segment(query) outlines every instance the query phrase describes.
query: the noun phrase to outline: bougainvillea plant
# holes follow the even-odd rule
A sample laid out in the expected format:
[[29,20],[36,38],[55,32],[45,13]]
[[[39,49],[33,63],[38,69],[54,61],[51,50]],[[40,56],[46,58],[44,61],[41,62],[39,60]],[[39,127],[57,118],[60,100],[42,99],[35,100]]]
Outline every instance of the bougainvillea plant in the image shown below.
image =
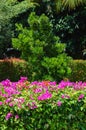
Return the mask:
[[86,128],[85,124],[86,122],[86,115],[85,117],[86,111],[86,82],[78,82],[62,81],[59,83],[48,81],[39,81],[29,82],[26,77],[21,77],[21,79],[17,82],[12,82],[8,79],[4,80],[5,81],[0,82],[0,127],[1,130],[8,130],[6,129],[13,130],[58,130],[56,129],[63,130],[85,130]]

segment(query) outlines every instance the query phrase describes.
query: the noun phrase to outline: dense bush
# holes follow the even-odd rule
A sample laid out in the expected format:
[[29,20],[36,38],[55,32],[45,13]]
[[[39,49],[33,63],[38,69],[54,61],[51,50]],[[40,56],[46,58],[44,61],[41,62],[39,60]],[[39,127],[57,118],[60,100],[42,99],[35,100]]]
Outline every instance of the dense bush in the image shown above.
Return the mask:
[[45,81],[39,82],[35,81],[31,83],[26,80],[28,79],[24,77],[20,77],[22,78],[17,82],[12,82],[9,80],[5,80],[1,82],[0,83],[0,130],[49,130],[86,130],[86,82],[77,82],[77,83],[66,81],[61,81],[57,86],[56,82]]
[[16,81],[21,78],[19,77],[21,76],[28,76],[28,65],[25,61],[17,59],[7,59],[3,60],[0,60],[0,81],[6,79],[11,79],[11,81]]
[[12,39],[13,45],[14,47],[19,49],[22,53],[22,58],[28,61],[29,66],[30,68],[31,80],[40,80],[45,79],[54,80],[58,81],[69,75],[71,71],[69,67],[68,66],[68,62],[69,62],[71,58],[66,55],[65,50],[65,44],[60,42],[59,37],[54,35],[52,28],[52,25],[47,16],[43,14],[41,16],[37,16],[34,12],[32,13],[31,13],[28,19],[29,27],[25,27],[25,29],[21,24],[17,24],[17,28],[20,33],[19,32],[18,38],[14,38]]
[[70,80],[73,81],[86,81],[86,60],[73,60],[72,63],[71,61],[69,66],[71,67],[72,71],[70,76],[69,77]]

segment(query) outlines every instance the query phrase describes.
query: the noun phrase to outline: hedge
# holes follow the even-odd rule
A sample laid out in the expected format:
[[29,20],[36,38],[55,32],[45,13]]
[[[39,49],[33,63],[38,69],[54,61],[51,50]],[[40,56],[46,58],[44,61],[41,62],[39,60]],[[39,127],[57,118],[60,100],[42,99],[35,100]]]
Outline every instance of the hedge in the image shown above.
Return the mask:
[[23,60],[12,58],[10,59],[8,59],[0,60],[0,81],[4,80],[5,79],[10,79],[12,81],[18,81],[20,78],[20,76],[28,76],[28,64]]
[[70,65],[72,72],[69,78],[71,81],[86,81],[86,60],[74,60],[70,63],[69,67]]
[[[15,58],[11,59],[0,60],[0,81],[4,80],[5,79],[10,79],[12,81],[18,81],[20,78],[20,76],[27,76],[30,80],[31,82],[31,77],[29,75],[29,71],[30,71],[28,63],[26,61],[19,59],[13,59]],[[86,81],[86,60],[72,60],[69,65],[72,71],[70,76],[68,77],[67,78],[71,81]]]

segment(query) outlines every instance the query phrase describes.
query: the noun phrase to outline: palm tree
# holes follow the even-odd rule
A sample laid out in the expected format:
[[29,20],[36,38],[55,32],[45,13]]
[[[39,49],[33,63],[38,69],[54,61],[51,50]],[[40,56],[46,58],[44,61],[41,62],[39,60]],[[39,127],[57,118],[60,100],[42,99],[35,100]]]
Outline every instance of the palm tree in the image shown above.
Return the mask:
[[57,11],[60,11],[62,7],[63,8],[67,8],[69,10],[74,9],[78,6],[86,4],[86,0],[55,0],[55,4],[56,4]]

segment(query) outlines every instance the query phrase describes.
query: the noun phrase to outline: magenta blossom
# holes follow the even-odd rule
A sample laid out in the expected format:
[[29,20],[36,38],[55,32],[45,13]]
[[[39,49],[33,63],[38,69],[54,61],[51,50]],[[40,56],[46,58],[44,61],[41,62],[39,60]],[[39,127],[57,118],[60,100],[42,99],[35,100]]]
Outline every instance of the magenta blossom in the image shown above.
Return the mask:
[[69,86],[72,86],[73,85],[72,82],[68,81],[63,81],[63,80],[59,83],[58,88],[60,89],[64,89]]
[[10,107],[13,107],[14,105],[11,101],[9,104]]
[[61,97],[62,98],[63,98],[64,100],[65,96],[63,93]]
[[12,113],[10,111],[6,116],[6,120],[10,119],[12,117]]
[[84,94],[80,94],[79,98],[78,96],[78,101],[79,101],[84,98]]
[[33,90],[35,93],[39,93],[42,92],[42,88],[37,88]]
[[11,102],[12,100],[11,96],[10,98],[8,98],[4,101],[7,103]]
[[30,99],[33,100],[34,100],[33,95],[30,95]]
[[48,92],[43,93],[42,95],[38,96],[38,100],[44,100],[48,99],[52,97],[52,94],[51,93],[47,91]]
[[1,100],[0,102],[0,106],[3,104]]
[[15,115],[15,118],[18,119],[19,117],[19,115]]
[[37,108],[36,102],[31,102],[33,103],[28,103],[28,107],[31,109],[33,109]]
[[63,94],[62,94],[61,98],[62,98],[65,99],[63,98],[69,99],[71,97],[69,95]]
[[61,101],[58,101],[57,104],[59,107],[63,104],[62,103]]
[[11,86],[11,81],[8,79],[4,80],[0,83],[4,86],[9,87]]
[[26,77],[21,77],[19,81],[20,82],[22,83],[28,80],[28,78]]

